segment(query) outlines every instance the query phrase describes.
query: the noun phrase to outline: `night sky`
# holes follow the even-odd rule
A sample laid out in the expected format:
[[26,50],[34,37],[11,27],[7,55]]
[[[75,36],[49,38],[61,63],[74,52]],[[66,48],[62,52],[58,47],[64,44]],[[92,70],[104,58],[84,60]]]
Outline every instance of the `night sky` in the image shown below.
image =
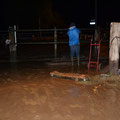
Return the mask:
[[[95,0],[72,0],[74,1],[66,0],[28,0],[1,0],[0,9],[0,29],[8,29],[8,26],[15,25],[19,26],[19,28],[51,28],[57,26],[55,27],[61,28],[59,27],[64,28],[68,27],[68,26],[70,22],[74,22],[80,27],[89,27],[89,22],[90,20],[95,18]],[[119,10],[120,12],[119,2],[115,0],[110,1],[108,0],[97,0],[97,19],[98,25],[103,26],[108,26],[111,21],[114,22],[118,22],[120,21],[120,17]]]

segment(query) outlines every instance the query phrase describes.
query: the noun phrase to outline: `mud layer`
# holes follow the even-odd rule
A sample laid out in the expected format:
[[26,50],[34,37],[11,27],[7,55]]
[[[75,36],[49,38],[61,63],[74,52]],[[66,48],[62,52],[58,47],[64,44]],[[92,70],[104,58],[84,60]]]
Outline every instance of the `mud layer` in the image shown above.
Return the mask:
[[85,73],[85,70],[80,66],[79,68],[75,67],[73,68],[70,66],[49,66],[41,63],[29,62],[30,63],[6,64],[1,64],[0,77],[0,120],[119,120],[120,116],[120,86],[119,77],[100,78],[99,75],[91,77],[91,81],[87,82],[77,82],[73,80],[51,77],[49,72],[56,70],[62,72],[66,72]]

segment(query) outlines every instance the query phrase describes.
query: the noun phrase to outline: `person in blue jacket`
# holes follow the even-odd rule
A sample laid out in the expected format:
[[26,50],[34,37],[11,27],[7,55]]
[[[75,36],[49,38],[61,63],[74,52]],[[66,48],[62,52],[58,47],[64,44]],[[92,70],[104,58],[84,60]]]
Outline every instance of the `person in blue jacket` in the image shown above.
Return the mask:
[[79,67],[80,61],[80,39],[79,41],[80,30],[76,27],[75,23],[71,23],[69,28],[67,32],[67,34],[69,38],[70,53],[72,64],[73,66],[74,62],[74,56],[76,55],[77,56],[77,60],[78,62],[77,63]]

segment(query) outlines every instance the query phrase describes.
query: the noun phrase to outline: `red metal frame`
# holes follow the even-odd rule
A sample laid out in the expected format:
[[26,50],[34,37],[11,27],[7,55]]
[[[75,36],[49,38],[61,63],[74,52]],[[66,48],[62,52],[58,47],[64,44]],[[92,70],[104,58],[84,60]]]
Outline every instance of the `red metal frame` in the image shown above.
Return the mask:
[[[100,51],[101,41],[101,39],[97,45],[96,43],[94,44],[91,39],[90,51],[89,58],[88,69],[88,73],[90,71],[90,67],[96,67],[97,73],[99,69],[99,59]],[[92,47],[94,46],[98,46],[98,52],[97,61],[91,61]]]

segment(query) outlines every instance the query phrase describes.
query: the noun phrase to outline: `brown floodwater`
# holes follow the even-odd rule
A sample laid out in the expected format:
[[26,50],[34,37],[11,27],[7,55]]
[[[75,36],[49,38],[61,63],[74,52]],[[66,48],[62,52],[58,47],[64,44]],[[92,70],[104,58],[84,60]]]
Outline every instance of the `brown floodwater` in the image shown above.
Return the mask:
[[[87,74],[87,67],[80,65],[79,67],[75,66],[73,68],[70,64],[64,65],[55,64],[57,65],[50,64],[46,64],[41,62],[21,62],[17,63],[1,63],[0,76],[0,120],[120,120],[120,93],[119,78],[117,78],[117,82],[112,81],[106,82],[110,78],[101,79],[97,77],[93,79],[99,79],[99,82],[94,82],[94,80],[78,82],[77,81],[68,79],[53,77],[50,76],[50,72],[54,71],[84,74]],[[96,74],[95,72],[93,77],[92,73],[93,78]]]

